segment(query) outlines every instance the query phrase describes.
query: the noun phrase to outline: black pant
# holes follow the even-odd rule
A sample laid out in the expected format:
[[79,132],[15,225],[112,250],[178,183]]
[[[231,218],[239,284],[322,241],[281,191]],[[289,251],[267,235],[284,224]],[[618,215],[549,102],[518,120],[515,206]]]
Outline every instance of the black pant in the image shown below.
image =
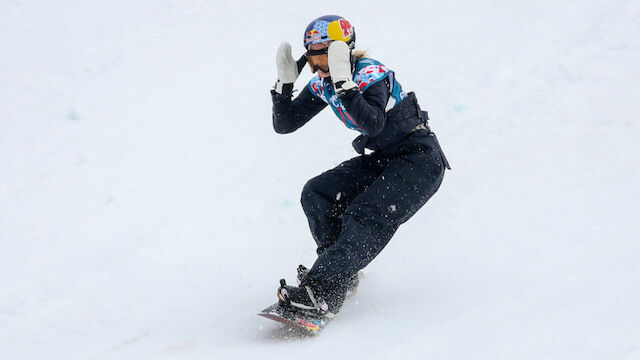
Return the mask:
[[318,257],[306,278],[304,283],[314,283],[325,289],[338,289],[346,286],[346,281],[370,263],[385,247],[399,226],[416,213],[438,189],[443,179],[445,169],[442,154],[436,140],[424,130],[415,132],[389,149],[351,159],[308,181],[303,190],[301,201],[317,246]]

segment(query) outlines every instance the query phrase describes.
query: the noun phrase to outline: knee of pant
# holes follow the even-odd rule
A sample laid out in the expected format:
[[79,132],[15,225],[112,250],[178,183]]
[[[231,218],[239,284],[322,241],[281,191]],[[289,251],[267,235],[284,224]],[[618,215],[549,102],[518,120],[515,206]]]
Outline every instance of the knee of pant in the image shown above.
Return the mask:
[[301,204],[304,209],[312,209],[313,207],[317,207],[319,202],[322,198],[319,192],[320,188],[320,185],[317,177],[309,180],[304,186],[301,195]]

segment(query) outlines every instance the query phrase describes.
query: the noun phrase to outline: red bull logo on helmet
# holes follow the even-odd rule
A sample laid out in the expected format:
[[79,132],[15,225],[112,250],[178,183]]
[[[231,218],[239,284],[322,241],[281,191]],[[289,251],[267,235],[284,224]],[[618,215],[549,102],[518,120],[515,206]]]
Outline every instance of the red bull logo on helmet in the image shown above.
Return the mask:
[[339,23],[343,33],[343,37],[349,39],[353,34],[353,28],[351,24],[345,19],[341,19],[338,21]]
[[305,39],[305,43],[314,43],[319,41],[320,40],[321,40],[321,32],[315,29],[312,29],[306,34]]

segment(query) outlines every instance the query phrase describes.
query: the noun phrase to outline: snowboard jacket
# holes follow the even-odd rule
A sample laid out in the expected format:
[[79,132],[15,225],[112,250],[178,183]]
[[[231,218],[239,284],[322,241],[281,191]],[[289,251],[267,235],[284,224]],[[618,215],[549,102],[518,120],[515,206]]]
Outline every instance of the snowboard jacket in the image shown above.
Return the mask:
[[365,148],[376,151],[384,149],[396,143],[423,125],[425,130],[432,134],[427,124],[428,116],[426,111],[422,111],[413,92],[405,93],[397,80],[393,71],[374,59],[362,58],[355,65],[353,80],[358,86],[358,90],[349,92],[338,97],[333,86],[328,78],[313,77],[296,98],[292,100],[290,95],[284,96],[272,91],[273,111],[273,126],[277,133],[288,133],[297,130],[328,105],[347,128],[361,132],[352,144],[357,153],[363,154]]

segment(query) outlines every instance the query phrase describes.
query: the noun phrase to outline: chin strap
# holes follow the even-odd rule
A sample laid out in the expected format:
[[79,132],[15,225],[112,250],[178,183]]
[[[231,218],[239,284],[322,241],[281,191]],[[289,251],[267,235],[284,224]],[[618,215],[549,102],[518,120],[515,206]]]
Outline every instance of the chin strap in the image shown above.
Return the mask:
[[353,74],[355,73],[357,60],[355,56],[353,54],[353,49],[351,49],[350,52],[350,57],[351,69],[351,73]]

